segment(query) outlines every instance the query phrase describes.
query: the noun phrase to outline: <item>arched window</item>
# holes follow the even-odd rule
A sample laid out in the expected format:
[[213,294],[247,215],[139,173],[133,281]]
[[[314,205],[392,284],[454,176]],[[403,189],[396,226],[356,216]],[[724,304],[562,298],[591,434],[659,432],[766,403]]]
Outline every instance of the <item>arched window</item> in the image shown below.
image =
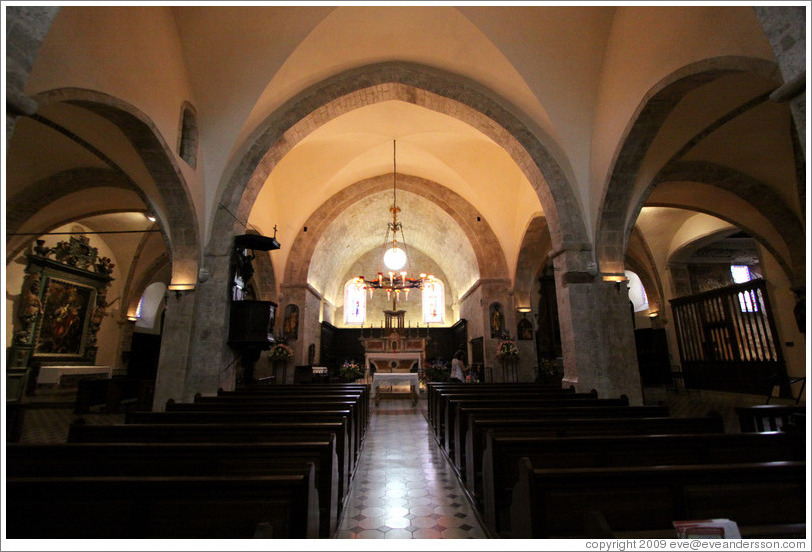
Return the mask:
[[[749,290],[738,294],[741,312],[758,312],[758,302],[755,290]],[[731,273],[734,283],[739,284],[748,282],[753,279],[749,266],[745,265],[730,265]]]
[[178,151],[181,158],[192,168],[196,168],[196,163],[198,140],[198,127],[196,115],[194,108],[188,103],[184,103],[182,107],[181,121]]
[[359,283],[356,279],[352,279],[345,284],[344,293],[344,320],[345,324],[364,324],[366,313],[366,293],[362,283]]
[[646,293],[643,285],[638,275],[631,271],[625,271],[625,274],[628,279],[629,294],[629,298],[634,307],[634,313],[648,309],[649,305]]
[[429,278],[422,291],[423,319],[423,323],[443,323],[445,311],[444,288],[443,283],[435,278]]

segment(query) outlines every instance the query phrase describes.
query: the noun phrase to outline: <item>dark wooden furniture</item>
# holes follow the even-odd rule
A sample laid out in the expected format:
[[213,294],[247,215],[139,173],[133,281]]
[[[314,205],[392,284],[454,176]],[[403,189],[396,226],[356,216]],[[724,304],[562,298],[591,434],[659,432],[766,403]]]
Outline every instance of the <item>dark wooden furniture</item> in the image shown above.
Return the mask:
[[338,461],[335,449],[335,439],[320,441],[294,441],[270,443],[111,443],[15,444],[6,447],[7,477],[53,477],[180,476],[275,475],[299,473],[311,462],[315,469],[315,484],[319,501],[320,537],[328,538],[336,531],[339,501],[338,488]]
[[528,458],[522,458],[518,481],[513,490],[511,510],[511,538],[586,538],[585,513],[599,511],[613,531],[673,531],[673,522],[679,520],[726,518],[736,521],[740,526],[802,524],[806,522],[806,462],[780,462],[752,463],[545,469],[534,467]]
[[712,464],[777,461],[803,461],[805,457],[804,439],[800,436],[787,433],[732,434],[623,435],[594,435],[586,437],[547,437],[504,435],[488,433],[482,464],[482,499],[485,523],[491,531],[501,534],[509,532],[511,493],[519,478],[520,458],[527,457],[535,468],[572,468],[690,464]]
[[17,539],[175,539],[179,538],[212,539],[252,538],[261,523],[271,526],[274,538],[318,538],[319,511],[315,485],[315,468],[311,465],[300,474],[248,476],[170,476],[62,477],[9,477],[6,481],[6,502],[15,506],[6,510],[7,537]]

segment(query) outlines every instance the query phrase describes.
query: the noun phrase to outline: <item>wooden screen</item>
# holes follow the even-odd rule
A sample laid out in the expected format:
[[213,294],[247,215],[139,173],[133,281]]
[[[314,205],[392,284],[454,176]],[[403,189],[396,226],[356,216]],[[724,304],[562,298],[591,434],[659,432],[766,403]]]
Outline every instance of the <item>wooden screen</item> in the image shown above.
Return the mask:
[[776,330],[767,295],[765,280],[759,279],[694,295],[671,300],[678,343],[686,387],[759,394],[768,394],[775,385],[781,385],[781,396],[790,396],[789,384]]

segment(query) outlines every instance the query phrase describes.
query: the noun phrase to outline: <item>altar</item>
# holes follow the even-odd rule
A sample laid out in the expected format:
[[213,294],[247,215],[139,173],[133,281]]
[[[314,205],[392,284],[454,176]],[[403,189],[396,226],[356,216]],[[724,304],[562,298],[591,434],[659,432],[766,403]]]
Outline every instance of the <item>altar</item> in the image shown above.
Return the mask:
[[418,401],[419,383],[419,378],[417,373],[384,373],[376,372],[373,376],[372,391],[372,395],[375,399],[375,404],[378,405],[382,394],[379,390],[380,385],[392,385],[400,383],[409,383],[410,387],[410,394],[412,402],[412,406],[416,405]]

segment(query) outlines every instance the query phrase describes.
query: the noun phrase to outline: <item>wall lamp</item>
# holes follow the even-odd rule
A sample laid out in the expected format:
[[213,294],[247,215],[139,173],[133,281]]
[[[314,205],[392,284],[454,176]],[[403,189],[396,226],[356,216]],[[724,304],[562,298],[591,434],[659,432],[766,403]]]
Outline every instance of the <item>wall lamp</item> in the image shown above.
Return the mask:
[[139,319],[135,316],[127,316],[127,320],[131,322],[135,322]]
[[194,291],[196,286],[193,284],[170,284],[166,287],[170,291],[174,291],[177,299],[179,300],[183,292]]
[[605,282],[611,282],[615,284],[616,290],[619,290],[622,282],[628,282],[628,278],[623,274],[604,274],[601,279]]

